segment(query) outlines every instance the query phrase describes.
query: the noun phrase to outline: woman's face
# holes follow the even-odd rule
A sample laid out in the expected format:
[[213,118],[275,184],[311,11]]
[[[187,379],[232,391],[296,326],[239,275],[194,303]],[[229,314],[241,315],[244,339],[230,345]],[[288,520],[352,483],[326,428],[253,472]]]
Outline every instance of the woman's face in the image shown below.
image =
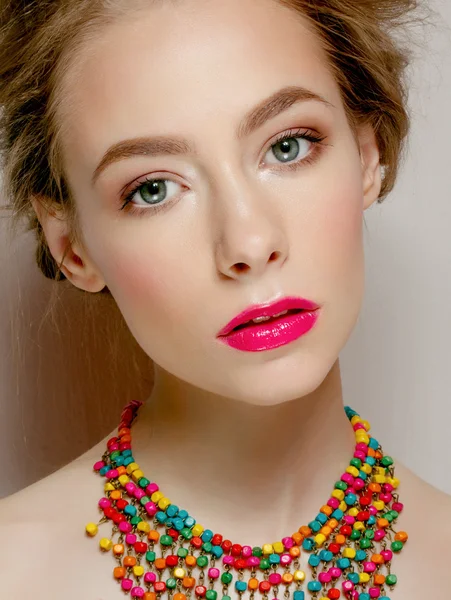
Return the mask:
[[[374,142],[368,137],[363,158],[347,120],[337,85],[328,67],[318,41],[300,16],[272,0],[229,0],[225,2],[191,1],[151,8],[110,25],[87,45],[75,77],[67,76],[64,88],[70,99],[61,115],[68,128],[63,140],[66,170],[76,201],[87,256],[111,292],[136,340],[155,363],[177,378],[209,392],[256,404],[276,404],[313,392],[325,378],[354,327],[361,305],[364,275],[362,239],[362,212],[377,198],[380,187],[371,184],[379,157]],[[231,348],[216,337],[220,329],[246,307],[286,296],[301,296],[320,305],[317,323],[308,334],[273,350],[249,352]],[[292,135],[283,143],[278,143],[282,134]],[[373,171],[363,163],[373,160]]]

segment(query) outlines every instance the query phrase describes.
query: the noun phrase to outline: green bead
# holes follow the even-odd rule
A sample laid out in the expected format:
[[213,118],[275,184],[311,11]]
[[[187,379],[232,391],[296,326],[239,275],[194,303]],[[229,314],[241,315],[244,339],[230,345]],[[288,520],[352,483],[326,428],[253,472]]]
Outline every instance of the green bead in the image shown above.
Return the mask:
[[205,542],[202,546],[202,548],[205,552],[210,553],[211,553],[212,547],[212,543],[210,542]]
[[208,564],[208,557],[204,556],[199,556],[196,561],[198,566],[202,568],[206,567]]
[[253,547],[252,551],[252,555],[255,556],[259,557],[262,556],[263,552],[261,547]]
[[360,548],[365,549],[370,548],[372,545],[372,541],[366,538],[362,538],[360,541],[359,546],[360,544]]
[[350,465],[355,467],[358,469],[360,469],[362,465],[362,461],[361,460],[357,458],[352,458],[350,462]]
[[260,562],[260,568],[263,569],[269,569],[271,565],[269,559],[267,558],[262,558]]
[[221,580],[223,584],[227,585],[231,583],[233,579],[233,575],[231,573],[227,572],[223,572],[221,576]]
[[149,500],[151,499],[147,496],[145,496],[141,498],[140,502],[143,507],[147,502],[151,501]]
[[397,519],[399,516],[399,512],[395,511],[396,510],[392,510],[390,511],[394,518],[395,519]]
[[143,477],[139,480],[138,484],[141,488],[145,488],[150,482],[147,478]]
[[187,528],[183,528],[180,532],[180,533],[184,538],[188,540],[192,539],[193,535],[191,529]]
[[392,465],[394,461],[393,460],[390,456],[384,456],[381,460],[381,465],[385,467],[388,467]]
[[149,562],[154,562],[156,558],[156,553],[152,551],[148,551],[146,554],[146,560]]
[[121,454],[120,451],[113,451],[110,455],[110,459],[113,461]]
[[341,491],[346,491],[346,490],[348,486],[347,485],[344,481],[337,481],[335,484],[335,488],[338,489],[343,490]]
[[[132,517],[132,520],[131,518],[130,523],[133,525],[137,525],[140,521],[141,523],[142,519],[139,515]],[[171,539],[172,541],[172,538]]]
[[180,558],[185,558],[188,554],[188,550],[185,548],[179,548],[177,552],[177,556],[182,557]]
[[209,600],[216,600],[217,598],[217,591],[216,591],[212,589],[208,589],[206,593],[206,599]]
[[366,530],[365,535],[366,538],[371,540],[374,539],[375,534],[374,530],[370,529],[368,530]]
[[393,552],[399,552],[402,550],[403,546],[404,545],[402,541],[394,541],[391,545],[391,550],[392,548]]
[[389,512],[388,512],[384,515],[386,519],[389,523],[393,522],[394,518],[393,515]]
[[392,586],[396,585],[397,581],[397,576],[393,574],[390,574],[386,576],[386,583],[388,586]]
[[351,541],[352,540],[356,540],[360,539],[361,535],[361,532],[358,530],[353,530],[350,536]]
[[222,598],[222,600],[231,600],[231,597],[227,595],[224,595]]
[[176,587],[177,583],[175,578],[170,578],[166,580],[166,584],[167,588],[172,589],[173,589]]
[[160,543],[165,546],[169,546],[172,545],[173,541],[172,537],[168,535],[165,534],[160,537]]

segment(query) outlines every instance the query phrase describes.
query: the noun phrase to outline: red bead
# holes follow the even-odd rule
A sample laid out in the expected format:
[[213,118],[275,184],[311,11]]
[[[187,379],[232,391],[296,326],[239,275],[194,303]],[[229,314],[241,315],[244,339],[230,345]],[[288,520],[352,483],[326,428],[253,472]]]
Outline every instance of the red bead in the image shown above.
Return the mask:
[[116,437],[111,437],[107,442],[107,446],[108,448],[112,445],[116,444],[118,442],[118,438]]
[[197,549],[201,548],[203,544],[203,542],[200,537],[194,536],[190,541],[191,545]]
[[268,580],[264,580],[259,583],[259,590],[264,593],[269,591],[271,589],[271,585]]
[[229,553],[232,547],[232,542],[229,540],[224,540],[221,545],[222,548],[226,554]]
[[207,594],[206,593],[207,590],[205,586],[196,586],[195,589],[195,594],[199,597],[203,597]]
[[360,502],[361,506],[368,506],[370,503],[371,505],[371,498],[370,498],[366,496],[362,496],[360,499]]
[[118,524],[124,521],[126,521],[126,517],[122,514],[117,512],[113,515],[112,519],[115,524]]
[[247,565],[247,561],[248,560],[244,559],[239,558],[241,559],[236,559],[234,562],[234,568],[238,570],[242,569],[246,569]]
[[212,539],[212,544],[215,545],[220,546],[223,540],[223,536],[219,534],[215,534]]
[[125,450],[131,450],[131,444],[128,442],[124,442],[119,445],[119,449],[121,452]]
[[242,547],[241,545],[237,544],[233,544],[231,550],[231,554],[234,556],[239,556],[241,555]]
[[340,533],[345,536],[350,536],[352,532],[352,528],[351,527],[347,525],[343,525],[340,529]]
[[358,521],[366,521],[370,518],[370,514],[369,511],[362,511],[358,513],[357,518]]
[[120,499],[116,501],[116,508],[120,510],[124,510],[125,506],[126,506],[129,504],[126,500],[122,499]]
[[328,546],[328,550],[330,550],[333,554],[337,554],[339,553],[341,548],[339,544],[333,543],[332,543]]
[[137,554],[144,554],[146,551],[147,553],[147,543],[143,542],[137,542],[134,544],[134,548]]
[[168,530],[167,534],[171,536],[174,540],[175,541],[177,540],[179,536],[179,532],[172,528]]
[[111,507],[105,507],[107,508],[103,509],[104,514],[107,518],[111,519],[117,512],[115,509],[110,506]]
[[178,565],[178,557],[174,555],[168,555],[166,558],[166,563],[168,567],[174,567]]
[[340,594],[341,595],[339,590],[335,588],[331,588],[328,592],[327,597],[332,600],[336,600],[340,598]]
[[158,581],[154,583],[154,586],[155,592],[159,593],[160,592],[164,592],[166,589],[166,583],[163,581]]

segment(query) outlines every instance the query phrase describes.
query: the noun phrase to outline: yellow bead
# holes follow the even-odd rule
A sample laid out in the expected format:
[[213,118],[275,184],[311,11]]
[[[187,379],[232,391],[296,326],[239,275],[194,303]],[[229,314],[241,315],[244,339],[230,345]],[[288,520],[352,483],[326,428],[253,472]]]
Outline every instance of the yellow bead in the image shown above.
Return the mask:
[[264,544],[262,548],[262,550],[263,554],[268,555],[272,554],[273,552],[273,548],[272,544]]
[[194,536],[199,536],[203,533],[204,529],[201,525],[196,523],[192,529],[192,532]]
[[98,532],[98,526],[94,523],[88,523],[86,526],[86,531],[89,536],[94,537]]
[[135,565],[133,568],[133,572],[136,577],[142,577],[145,571],[143,567],[139,565]]
[[164,497],[164,494],[160,491],[156,491],[151,496],[151,498],[152,502],[157,503],[158,503],[160,499]]
[[326,540],[326,536],[320,533],[321,534],[317,534],[314,539],[316,543],[318,546],[322,546]]
[[383,501],[377,500],[373,502],[373,504],[378,511],[380,511],[384,509],[385,508],[385,504]]
[[306,574],[301,570],[296,570],[293,575],[294,581],[302,582],[305,580]]
[[395,489],[398,488],[399,484],[400,484],[400,480],[399,479],[395,477],[391,478],[392,477],[387,477],[387,483],[390,483]]
[[344,499],[344,493],[343,491],[338,489],[334,489],[331,495],[341,501]]
[[281,554],[284,552],[285,548],[282,542],[279,541],[272,544],[274,552],[274,553]]
[[359,511],[356,507],[351,507],[348,512],[349,516],[355,517],[357,516]]
[[371,474],[372,470],[372,466],[367,463],[364,463],[361,468],[361,472],[362,471],[368,475]]
[[370,423],[366,420],[362,420],[362,424],[363,424],[367,432],[368,431],[372,428],[371,427]]
[[362,421],[360,417],[361,416],[355,415],[351,418],[351,423],[353,426],[357,423],[361,423]]
[[351,548],[345,548],[343,551],[343,557],[352,559],[355,557],[356,553],[355,549]]
[[108,551],[112,549],[113,543],[112,541],[106,538],[102,538],[99,543],[100,548],[104,551]]
[[344,500],[340,503],[339,508],[340,510],[345,513],[348,509],[348,506]]
[[361,434],[356,434],[355,438],[357,443],[361,443],[362,442],[366,444],[369,444],[370,439],[368,435],[368,434],[363,433]]
[[354,530],[358,530],[360,531],[365,530],[365,526],[363,522],[358,521],[353,524],[353,528]]
[[133,471],[132,476],[133,480],[137,483],[143,476],[144,478],[144,472],[139,469],[137,469]]
[[165,510],[171,503],[171,502],[168,498],[164,497],[159,500],[158,505],[162,510]]
[[383,475],[375,475],[374,478],[374,482],[377,483],[382,484],[386,483],[386,477]]
[[106,482],[104,486],[104,491],[106,492],[110,491],[114,491],[116,488],[110,482]]
[[135,462],[132,463],[131,463],[126,467],[126,471],[128,474],[132,474],[135,470],[139,469],[139,465]]
[[374,473],[380,475],[384,475],[385,477],[385,473],[386,471],[384,467],[377,466],[379,467],[374,467]]
[[359,470],[355,467],[351,465],[348,468],[347,466],[346,472],[351,474],[354,477],[358,477],[359,475]]
[[359,574],[359,579],[361,583],[368,583],[370,580],[370,574],[364,572]]
[[145,521],[140,521],[137,525],[137,529],[142,532],[147,533],[149,533],[151,529],[150,524]]
[[126,484],[130,482],[130,478],[126,475],[124,474],[120,476],[119,476],[118,480],[122,487],[125,487]]
[[178,567],[176,568],[175,568],[173,573],[175,578],[179,579],[183,579],[185,577],[186,573],[185,569],[181,568],[182,567]]

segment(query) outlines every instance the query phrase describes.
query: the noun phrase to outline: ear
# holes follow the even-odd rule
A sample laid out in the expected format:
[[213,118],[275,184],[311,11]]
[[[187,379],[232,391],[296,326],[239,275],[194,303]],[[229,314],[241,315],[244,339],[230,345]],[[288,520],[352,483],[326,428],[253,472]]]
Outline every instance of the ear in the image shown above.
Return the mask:
[[359,127],[358,136],[361,160],[364,198],[364,211],[378,199],[381,189],[381,175],[380,154],[373,128],[370,124]]
[[68,223],[61,211],[54,207],[50,208],[47,202],[32,196],[31,202],[44,232],[47,244],[54,259],[61,266],[61,270],[69,281],[78,288],[91,292],[100,292],[106,285],[98,269],[90,259],[84,248],[80,245],[71,243]]

